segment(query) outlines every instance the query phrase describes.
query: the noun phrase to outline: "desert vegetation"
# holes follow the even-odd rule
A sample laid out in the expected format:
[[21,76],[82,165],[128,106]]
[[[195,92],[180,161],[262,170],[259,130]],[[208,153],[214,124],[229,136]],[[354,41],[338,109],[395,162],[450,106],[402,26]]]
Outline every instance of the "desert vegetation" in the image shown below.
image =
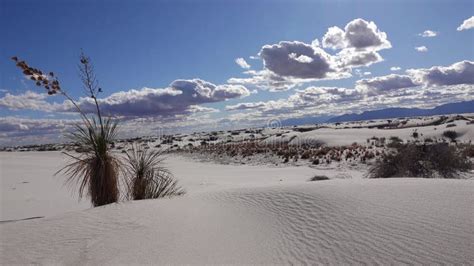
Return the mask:
[[77,101],[72,98],[62,86],[53,72],[47,73],[31,66],[16,57],[11,58],[21,70],[25,76],[34,81],[37,86],[45,89],[48,95],[60,94],[70,101],[81,118],[81,122],[75,124],[74,129],[66,134],[68,138],[80,152],[72,153],[63,151],[64,154],[70,158],[71,162],[58,171],[67,175],[66,184],[78,191],[79,197],[89,196],[93,206],[101,206],[119,201],[120,193],[119,184],[120,176],[123,172],[127,186],[129,198],[133,199],[156,198],[165,196],[180,195],[185,192],[177,184],[170,172],[159,166],[160,152],[146,152],[140,148],[135,148],[131,154],[127,154],[125,161],[117,155],[112,152],[118,133],[118,120],[103,116],[97,97],[102,92],[95,74],[90,58],[81,52],[80,58],[79,75],[86,95],[92,100],[96,110],[91,114],[85,112]]
[[463,151],[445,143],[426,144],[420,145],[411,143],[407,144],[400,144],[391,152],[385,153],[371,168],[369,172],[369,178],[407,177],[418,177],[431,178],[439,176],[445,178],[454,178],[458,177],[460,172],[466,172],[472,168],[472,163]]
[[169,170],[162,166],[163,157],[161,151],[155,150],[143,149],[141,146],[133,145],[130,151],[126,152],[127,159],[125,167],[126,175],[126,180],[125,181],[128,193],[126,198],[134,200],[151,199],[183,195],[185,192],[177,183],[172,174]]

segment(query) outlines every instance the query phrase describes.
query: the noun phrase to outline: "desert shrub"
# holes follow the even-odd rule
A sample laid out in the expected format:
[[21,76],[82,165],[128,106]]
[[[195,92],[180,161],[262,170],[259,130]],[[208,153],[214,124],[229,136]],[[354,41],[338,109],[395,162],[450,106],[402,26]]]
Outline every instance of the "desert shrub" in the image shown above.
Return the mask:
[[461,151],[462,149],[462,154],[467,157],[472,158],[474,157],[474,145],[470,144],[465,144],[460,147]]
[[65,183],[72,186],[78,186],[79,198],[85,194],[89,195],[93,206],[100,206],[118,201],[119,196],[118,183],[118,175],[121,161],[110,152],[112,143],[116,140],[117,130],[117,122],[109,118],[103,118],[98,104],[97,97],[102,91],[98,84],[90,59],[83,54],[80,55],[79,76],[81,80],[87,96],[92,99],[93,105],[95,109],[94,115],[87,115],[80,107],[77,103],[62,87],[57,77],[52,71],[46,74],[40,70],[29,66],[25,61],[21,61],[16,57],[11,58],[22,71],[24,75],[35,82],[37,86],[46,89],[48,95],[54,95],[58,94],[64,96],[74,107],[80,116],[81,121],[75,125],[75,130],[71,132],[68,136],[74,143],[77,143],[82,153],[78,155],[65,154],[69,156],[72,161],[56,173],[62,172],[68,175]]
[[313,176],[313,177],[308,180],[310,181],[317,181],[328,180],[330,179],[326,176],[322,175],[317,175]]
[[396,136],[391,136],[389,139],[389,143],[387,145],[388,147],[395,148],[402,144],[403,142],[403,140]]
[[446,128],[455,127],[456,127],[456,124],[452,123],[451,124],[447,124],[446,127]]
[[407,144],[399,146],[395,152],[383,154],[381,159],[369,170],[369,178],[376,178],[401,177],[418,177],[431,178],[438,174],[444,178],[453,178],[457,177],[459,171],[467,171],[472,168],[472,164],[467,157],[454,147],[441,143],[436,144],[426,145]]
[[419,137],[419,133],[415,131],[412,133],[412,137],[416,139]]
[[172,174],[165,168],[161,165],[163,160],[162,153],[157,150],[152,151],[145,149],[143,149],[139,146],[132,146],[132,150],[126,153],[125,180],[127,191],[127,197],[134,200],[151,199],[183,195],[185,192],[177,183]]
[[455,142],[457,137],[458,137],[458,133],[456,131],[452,130],[448,130],[443,132],[443,136],[451,140],[451,142]]
[[67,184],[73,186],[79,185],[78,191],[81,198],[85,193],[90,196],[93,206],[99,206],[109,204],[118,201],[119,196],[118,183],[118,176],[121,164],[120,160],[109,151],[108,143],[115,138],[117,124],[108,118],[101,129],[95,119],[92,124],[87,126],[76,125],[76,130],[70,133],[69,138],[79,142],[83,151],[80,155],[74,156],[66,153],[73,161],[58,171],[57,173],[63,172],[69,176],[66,181]]

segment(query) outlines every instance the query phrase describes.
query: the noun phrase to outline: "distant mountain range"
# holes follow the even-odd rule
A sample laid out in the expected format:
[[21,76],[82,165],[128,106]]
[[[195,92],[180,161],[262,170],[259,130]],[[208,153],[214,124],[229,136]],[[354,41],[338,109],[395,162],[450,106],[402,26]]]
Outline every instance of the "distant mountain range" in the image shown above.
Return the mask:
[[382,119],[402,117],[424,116],[439,115],[449,114],[468,113],[474,113],[474,101],[463,101],[465,102],[452,103],[441,105],[431,109],[409,108],[389,108],[378,110],[370,111],[366,111],[360,114],[346,114],[330,118],[325,122],[331,123],[353,121],[371,120],[378,119]]

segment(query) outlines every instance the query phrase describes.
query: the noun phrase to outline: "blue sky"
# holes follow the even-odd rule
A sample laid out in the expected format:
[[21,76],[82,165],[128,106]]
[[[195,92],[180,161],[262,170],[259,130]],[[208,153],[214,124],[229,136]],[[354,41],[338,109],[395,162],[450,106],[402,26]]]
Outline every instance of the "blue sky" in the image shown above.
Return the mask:
[[[259,71],[264,70],[265,58],[249,59],[250,55],[256,57],[264,45],[277,44],[281,41],[298,41],[310,45],[315,38],[321,42],[329,27],[337,26],[342,29],[349,23],[359,18],[375,24],[378,31],[385,33],[391,48],[373,48],[382,58],[367,65],[344,70],[350,77],[331,79],[292,80],[293,87],[278,91],[248,83],[232,85],[243,85],[250,93],[244,92],[234,96],[196,102],[200,106],[217,109],[212,112],[203,114],[203,120],[193,113],[197,120],[213,121],[225,118],[235,120],[246,115],[226,110],[226,106],[252,102],[287,101],[299,91],[309,87],[335,87],[353,89],[357,81],[391,74],[404,75],[406,69],[428,69],[434,66],[448,66],[464,60],[472,61],[474,57],[474,29],[456,30],[462,23],[474,15],[474,1],[241,1],[11,1],[1,0],[0,29],[2,38],[0,68],[1,78],[0,97],[24,94],[28,91],[44,93],[24,78],[9,58],[15,54],[34,66],[48,71],[53,70],[71,94],[77,98],[82,96],[76,66],[81,48],[92,58],[101,85],[106,92],[101,96],[105,98],[117,92],[145,88],[167,88],[174,81],[180,79],[199,79],[217,85],[230,84],[229,79],[250,77],[235,62],[235,58],[242,58],[251,66],[250,70]],[[25,119],[55,118],[68,119],[72,116],[63,112],[45,112],[36,108],[14,106],[4,103],[0,100],[0,114],[3,118],[18,117]],[[463,92],[454,97],[433,101],[433,105],[472,96],[472,84],[464,82],[453,84],[428,84],[440,85],[445,91],[447,85],[464,85]],[[305,101],[305,115],[320,115],[316,108],[327,103],[316,101],[313,106]],[[298,107],[292,105],[292,110],[277,112],[284,118],[303,115],[295,111]],[[390,104],[386,102],[372,106],[378,108],[390,105],[411,106],[405,99]],[[344,111],[351,112],[370,108],[367,104],[351,108],[352,102]],[[60,103],[64,100],[58,97],[42,99],[30,95],[48,103]],[[422,37],[417,35],[427,30],[436,31],[436,37]],[[334,55],[339,51],[320,45],[330,55]],[[146,117],[154,117],[153,121],[160,122],[160,116],[147,113]],[[425,45],[428,51],[420,52],[414,49]],[[400,71],[390,71],[394,66],[401,67]],[[245,122],[258,119],[245,117]],[[269,115],[261,115],[263,122]],[[263,110],[246,110],[253,113]],[[413,106],[420,105],[418,100]],[[425,88],[420,82],[416,84]]]

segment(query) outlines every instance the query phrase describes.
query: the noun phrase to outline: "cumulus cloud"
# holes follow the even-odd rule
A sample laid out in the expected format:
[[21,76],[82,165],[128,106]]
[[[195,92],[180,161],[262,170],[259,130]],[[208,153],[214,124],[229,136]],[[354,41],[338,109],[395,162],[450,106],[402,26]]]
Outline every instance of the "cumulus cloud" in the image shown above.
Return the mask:
[[357,80],[355,88],[359,91],[374,95],[384,93],[384,92],[421,86],[425,88],[435,86],[445,86],[465,84],[474,84],[474,63],[470,61],[461,61],[448,66],[436,66],[426,69],[410,69],[406,71],[407,75],[390,74],[390,75],[376,77],[369,79]]
[[404,88],[408,88],[418,86],[412,79],[410,76],[404,75],[390,74],[390,75],[375,77],[376,78],[358,80],[355,87],[359,91],[371,94],[379,94],[390,90],[394,90]]
[[265,102],[260,101],[260,102],[241,103],[236,104],[234,105],[230,105],[226,106],[226,110],[245,110],[262,108],[265,106]]
[[[354,68],[371,66],[370,65],[384,60],[378,51],[392,47],[385,32],[379,30],[374,22],[369,22],[362,19],[355,19],[347,24],[343,30],[337,27],[330,27],[322,40],[322,46],[317,38],[309,44],[301,41],[282,41],[276,44],[267,45],[263,46],[258,55],[263,60],[264,68],[259,71],[249,71],[243,72],[251,76],[246,78],[230,78],[227,83],[249,85],[272,91],[286,90],[310,82],[321,80],[333,80],[351,77]],[[330,48],[339,51],[334,55],[328,53],[322,48]]]
[[236,60],[235,58],[235,63],[241,67],[241,68],[245,69],[249,69],[251,67],[246,61],[244,58],[237,58]]
[[389,69],[392,71],[400,71],[401,69],[401,67],[395,66],[394,66]]
[[[140,90],[133,90],[118,92],[98,101],[104,113],[108,113],[118,116],[126,116],[130,117],[147,116],[167,117],[195,112],[202,109],[196,109],[194,106],[202,104],[223,101],[230,99],[244,97],[250,95],[248,89],[241,85],[234,85],[228,84],[222,85],[218,85],[199,79],[194,79],[190,80],[176,80],[170,84],[168,88],[162,89],[144,88]],[[88,99],[83,99],[80,103],[81,107],[88,111],[93,112],[93,102]]]
[[410,69],[406,72],[409,73],[417,83],[427,86],[455,85],[460,84],[474,84],[474,62],[465,60],[465,61],[458,62],[446,67],[440,66],[435,66],[428,69]]
[[322,44],[324,48],[330,48],[335,50],[338,49],[342,49],[346,47],[347,46],[347,42],[345,38],[345,33],[343,30],[336,26],[332,27],[330,27],[322,39]]
[[357,90],[351,89],[335,87],[316,87],[312,86],[307,88],[303,90],[297,90],[295,94],[289,97],[289,100],[294,103],[297,103],[298,106],[308,106],[315,105],[319,104],[338,103],[360,99],[361,95]]
[[345,103],[349,103],[361,99],[362,95],[361,93],[353,89],[340,88],[336,87],[312,87],[297,91],[286,99],[244,103],[226,106],[226,110],[231,111],[252,111],[249,113],[244,114],[240,113],[236,116],[231,116],[235,119],[253,119],[257,120],[272,117],[272,115],[277,115],[281,117],[292,117],[296,115],[304,115],[305,113],[314,111],[320,107],[324,107],[344,102]]
[[457,31],[461,31],[470,29],[474,28],[474,16],[473,16],[469,18],[463,21],[463,22],[457,29]]
[[263,61],[265,68],[280,76],[307,79],[322,79],[327,77],[328,73],[337,71],[333,67],[332,59],[330,55],[320,48],[302,42],[294,41],[292,42],[284,41],[277,44],[263,46],[259,54]]
[[304,80],[285,77],[279,76],[274,73],[270,71],[265,69],[265,70],[256,71],[250,70],[243,73],[251,76],[250,77],[240,78],[231,78],[226,81],[230,84],[240,84],[252,86],[256,87],[263,90],[276,91],[283,91],[288,90],[296,86],[300,82],[304,82]]
[[348,48],[343,50],[337,54],[337,58],[341,67],[354,67],[369,66],[376,63],[383,61],[383,59],[378,52],[374,51],[358,51],[351,48]]
[[417,46],[419,47],[415,47],[415,51],[416,50],[419,52],[427,52],[428,50],[429,49],[425,46]]
[[383,59],[378,51],[385,49],[391,48],[391,43],[388,41],[386,33],[379,30],[373,21],[368,22],[368,21],[359,18],[351,21],[345,26],[344,30],[337,27],[330,27],[322,40],[322,44],[324,48],[330,48],[334,50],[341,50],[336,54],[334,59],[340,68],[354,68],[366,66],[383,61]]
[[431,37],[435,37],[439,34],[437,32],[430,30],[426,30],[423,32],[418,34],[419,36],[427,38]]
[[[216,111],[216,109],[211,109],[198,106],[207,103],[212,103],[231,99],[244,97],[250,95],[250,91],[242,85],[236,85],[230,84],[218,85],[199,79],[193,79],[191,80],[176,80],[170,84],[169,88],[144,88],[137,90],[122,91],[114,93],[107,97],[98,99],[99,104],[104,114],[123,117],[139,117],[146,116],[169,117],[199,112],[205,112]],[[8,93],[0,99],[0,106],[13,110],[25,109],[47,111],[71,112],[75,111],[74,107],[67,101],[51,104],[45,101],[45,95],[29,92],[18,95],[12,95]],[[88,98],[81,98],[77,103],[85,113],[95,113],[95,105],[92,99]]]
[[329,28],[327,33],[323,36],[322,43],[324,48],[340,49],[351,48],[362,50],[373,50],[377,51],[382,49],[391,48],[391,43],[388,41],[386,33],[379,30],[376,24],[372,21],[369,22],[363,19],[359,18],[353,20],[347,24],[343,30],[337,27],[333,27]]
[[21,94],[15,95],[7,92],[0,100],[0,107],[6,108],[12,110],[16,110],[27,109],[32,110],[51,111],[55,107],[46,101],[47,95],[45,94],[41,94],[31,91],[27,91]]

